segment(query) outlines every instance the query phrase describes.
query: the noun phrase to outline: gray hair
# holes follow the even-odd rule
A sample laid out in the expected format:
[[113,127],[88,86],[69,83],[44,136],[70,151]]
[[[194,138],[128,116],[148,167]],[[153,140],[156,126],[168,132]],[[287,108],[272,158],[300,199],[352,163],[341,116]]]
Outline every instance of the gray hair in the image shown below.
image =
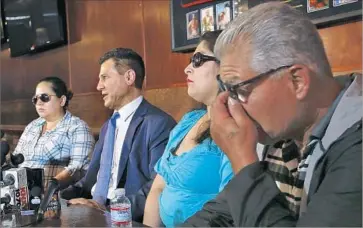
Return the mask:
[[228,45],[235,45],[243,39],[243,43],[238,43],[237,47],[243,48],[244,44],[251,48],[252,53],[250,65],[251,69],[258,73],[262,73],[275,68],[286,65],[301,64],[305,65],[319,76],[332,76],[331,70],[324,48],[322,41],[315,26],[307,17],[297,10],[285,4],[278,2],[268,2],[254,7],[243,13],[231,22],[218,38],[214,50],[216,57],[220,59],[225,55]]

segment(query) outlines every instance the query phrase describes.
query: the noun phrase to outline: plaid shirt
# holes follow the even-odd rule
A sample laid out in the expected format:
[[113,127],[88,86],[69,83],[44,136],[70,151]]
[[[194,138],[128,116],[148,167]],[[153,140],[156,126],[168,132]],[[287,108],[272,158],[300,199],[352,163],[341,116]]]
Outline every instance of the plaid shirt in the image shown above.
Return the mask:
[[93,150],[94,140],[92,133],[86,123],[79,118],[71,115],[71,113],[67,111],[63,118],[53,130],[47,131],[42,135],[42,128],[45,123],[44,118],[39,118],[31,122],[25,129],[19,140],[14,152],[14,154],[20,153],[24,155],[24,162],[20,165],[21,167],[38,168],[43,168],[45,181],[44,186],[46,187],[49,180],[65,169],[72,175],[77,171],[83,169],[87,169],[90,160],[90,156]]
[[287,141],[278,143],[273,146],[269,147],[269,148],[263,160],[267,162],[267,167],[268,171],[272,174],[277,185],[280,190],[286,197],[289,208],[294,214],[296,216],[298,216],[301,202],[301,198],[303,193],[305,171],[308,165],[308,159],[301,159],[299,149],[293,141]]

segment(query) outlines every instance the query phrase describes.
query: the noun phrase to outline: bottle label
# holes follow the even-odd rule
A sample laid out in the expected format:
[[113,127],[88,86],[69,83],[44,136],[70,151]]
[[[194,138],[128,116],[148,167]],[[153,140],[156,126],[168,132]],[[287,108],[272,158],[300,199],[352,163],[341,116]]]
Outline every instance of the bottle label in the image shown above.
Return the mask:
[[131,207],[129,206],[127,207],[111,207],[110,209],[111,213],[111,217],[112,223],[118,224],[121,225],[126,225],[130,223],[132,219],[131,216]]
[[45,215],[46,218],[53,218],[51,219],[59,218],[61,214],[61,206],[58,194],[58,192],[55,192],[52,197],[52,198],[47,207],[44,215]]
[[58,192],[55,192],[53,195],[51,200],[48,205],[46,209],[46,211],[53,210],[51,211],[56,211],[60,209],[61,206],[59,201]]

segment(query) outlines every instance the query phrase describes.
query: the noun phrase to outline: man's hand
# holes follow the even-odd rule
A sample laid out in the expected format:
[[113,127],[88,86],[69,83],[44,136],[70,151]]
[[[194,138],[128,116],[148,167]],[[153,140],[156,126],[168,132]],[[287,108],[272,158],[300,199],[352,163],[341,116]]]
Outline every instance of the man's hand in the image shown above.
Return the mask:
[[211,135],[213,139],[227,156],[230,161],[235,174],[236,174],[244,167],[257,161],[258,159],[256,148],[258,137],[257,129],[253,121],[249,117],[242,106],[238,101],[233,99],[228,96],[228,92],[222,92],[216,99],[211,108]]
[[67,205],[83,205],[98,209],[104,211],[106,210],[105,206],[98,203],[95,200],[82,198],[74,198],[76,199],[72,199],[67,202]]

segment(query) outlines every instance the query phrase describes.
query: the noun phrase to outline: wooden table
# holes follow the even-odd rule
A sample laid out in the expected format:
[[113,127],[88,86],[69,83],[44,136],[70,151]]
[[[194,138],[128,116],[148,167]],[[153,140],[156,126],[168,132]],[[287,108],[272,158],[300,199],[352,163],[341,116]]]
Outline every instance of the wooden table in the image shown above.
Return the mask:
[[[65,200],[61,200],[61,213],[59,219],[45,219],[39,223],[36,223],[35,215],[23,215],[23,217],[20,213],[8,214],[2,217],[0,223],[0,227],[22,227],[26,226],[35,227],[111,227],[111,221],[109,212],[104,212],[100,210],[88,207],[82,206],[78,206],[74,205],[67,207]],[[133,222],[133,227],[145,227],[145,225],[135,222]]]

